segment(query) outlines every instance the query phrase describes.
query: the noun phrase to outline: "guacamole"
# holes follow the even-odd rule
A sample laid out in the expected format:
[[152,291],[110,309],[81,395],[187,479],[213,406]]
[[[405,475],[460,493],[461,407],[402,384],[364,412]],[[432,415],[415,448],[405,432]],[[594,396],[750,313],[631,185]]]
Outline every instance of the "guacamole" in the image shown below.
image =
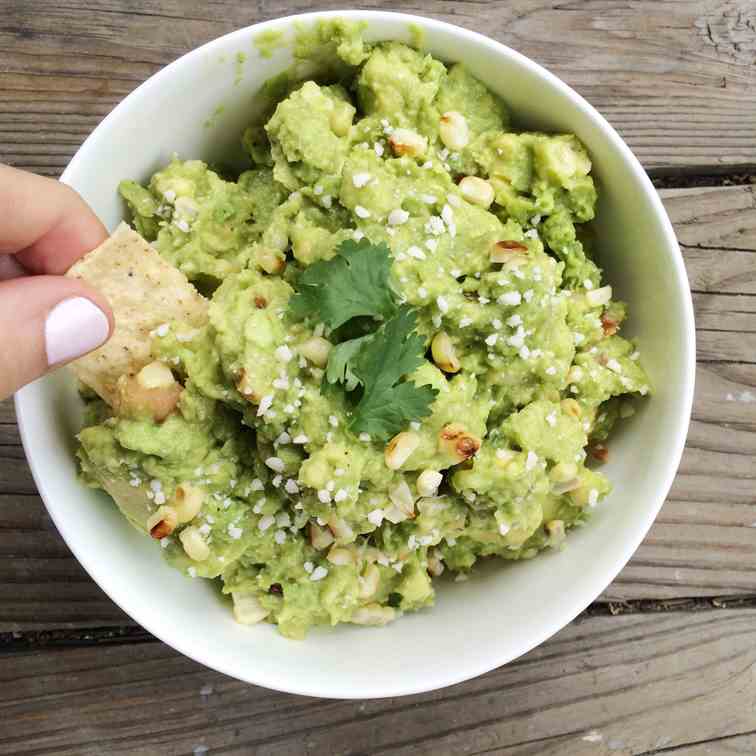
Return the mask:
[[128,180],[119,186],[137,230],[208,302],[200,320],[168,319],[150,331],[143,345],[150,355],[117,380],[105,400],[86,392],[87,417],[78,452],[84,481],[109,492],[132,524],[158,541],[167,561],[191,577],[211,579],[232,599],[235,618],[242,623],[273,622],[286,637],[301,638],[315,625],[381,625],[433,603],[437,579],[445,572],[462,580],[484,556],[519,561],[562,546],[568,531],[584,524],[611,488],[600,469],[614,423],[633,414],[633,397],[650,391],[635,345],[619,335],[626,314],[594,261],[590,229],[597,198],[588,152],[574,135],[516,131],[505,103],[459,63],[446,64],[399,42],[366,43],[358,26],[332,19],[300,34],[294,52],[322,74],[303,80],[290,71],[265,88],[270,110],[240,135],[249,155],[249,169],[232,176],[195,159],[174,159],[154,174],[146,187]]

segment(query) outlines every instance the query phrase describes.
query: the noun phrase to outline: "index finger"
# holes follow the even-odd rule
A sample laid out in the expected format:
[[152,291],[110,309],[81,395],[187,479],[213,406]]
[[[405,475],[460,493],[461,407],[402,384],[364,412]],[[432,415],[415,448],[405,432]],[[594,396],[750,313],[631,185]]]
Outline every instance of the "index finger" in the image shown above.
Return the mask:
[[107,231],[92,210],[76,192],[62,183],[0,164],[0,254],[15,254],[19,262],[31,273],[61,274],[67,271],[76,260],[99,245],[107,236]]

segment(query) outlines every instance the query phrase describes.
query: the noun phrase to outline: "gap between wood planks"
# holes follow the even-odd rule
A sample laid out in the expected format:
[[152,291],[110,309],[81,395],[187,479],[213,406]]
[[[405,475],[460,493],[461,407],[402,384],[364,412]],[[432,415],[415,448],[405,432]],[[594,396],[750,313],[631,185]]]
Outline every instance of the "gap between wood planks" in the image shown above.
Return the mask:
[[671,173],[663,169],[649,169],[647,173],[656,189],[675,189],[708,188],[749,185],[756,185],[756,167],[754,170],[745,172],[720,174],[716,173],[687,173],[676,171]]

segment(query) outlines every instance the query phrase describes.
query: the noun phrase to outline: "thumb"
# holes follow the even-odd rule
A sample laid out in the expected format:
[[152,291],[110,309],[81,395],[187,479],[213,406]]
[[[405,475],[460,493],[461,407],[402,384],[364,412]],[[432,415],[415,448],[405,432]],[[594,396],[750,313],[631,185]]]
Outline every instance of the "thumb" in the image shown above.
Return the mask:
[[79,280],[55,276],[33,276],[0,282],[0,399],[5,398],[24,385],[49,371],[98,347],[106,341],[112,332],[114,324],[110,307],[102,295]]

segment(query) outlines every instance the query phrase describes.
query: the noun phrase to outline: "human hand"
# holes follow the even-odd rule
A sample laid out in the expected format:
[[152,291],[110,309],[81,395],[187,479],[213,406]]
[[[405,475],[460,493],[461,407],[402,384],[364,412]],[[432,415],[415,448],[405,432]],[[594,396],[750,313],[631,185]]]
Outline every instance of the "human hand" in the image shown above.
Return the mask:
[[106,230],[86,203],[70,188],[56,181],[0,165],[0,400],[49,371],[98,347],[108,339],[113,330],[113,317],[107,301],[96,291],[79,280],[62,276],[76,260],[99,245],[107,236]]

